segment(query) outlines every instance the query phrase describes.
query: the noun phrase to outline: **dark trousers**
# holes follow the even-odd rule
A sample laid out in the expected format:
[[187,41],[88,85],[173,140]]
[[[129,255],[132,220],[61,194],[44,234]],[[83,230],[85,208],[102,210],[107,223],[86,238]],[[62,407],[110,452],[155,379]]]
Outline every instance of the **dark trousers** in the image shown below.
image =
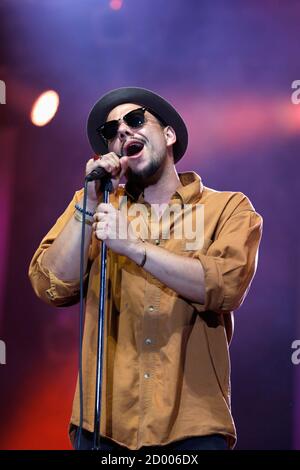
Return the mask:
[[[226,438],[219,434],[215,434],[211,435],[192,437],[178,441],[162,446],[145,446],[137,451],[131,451],[134,452],[156,452],[161,450],[163,451],[200,450],[224,450],[228,449]],[[100,446],[102,451],[121,452],[128,452],[128,448],[120,445],[107,438],[100,438]],[[93,447],[93,433],[82,429],[82,431],[79,450],[91,450]],[[78,431],[76,432],[77,437],[78,439]]]

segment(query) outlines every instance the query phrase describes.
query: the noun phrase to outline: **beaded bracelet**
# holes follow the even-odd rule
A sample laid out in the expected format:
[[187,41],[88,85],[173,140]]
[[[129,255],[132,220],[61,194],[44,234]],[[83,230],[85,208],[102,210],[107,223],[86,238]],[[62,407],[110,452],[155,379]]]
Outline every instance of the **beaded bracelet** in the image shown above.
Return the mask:
[[[77,204],[75,204],[75,209],[79,211],[82,215],[84,212],[82,207],[81,207]],[[96,212],[91,212],[87,210],[86,209],[85,214],[88,216],[93,217],[95,213]]]
[[[80,211],[74,213],[74,216],[76,220],[82,223],[83,221],[83,215]],[[92,226],[93,225],[93,221],[89,219],[86,216],[85,221],[85,223],[88,225]]]

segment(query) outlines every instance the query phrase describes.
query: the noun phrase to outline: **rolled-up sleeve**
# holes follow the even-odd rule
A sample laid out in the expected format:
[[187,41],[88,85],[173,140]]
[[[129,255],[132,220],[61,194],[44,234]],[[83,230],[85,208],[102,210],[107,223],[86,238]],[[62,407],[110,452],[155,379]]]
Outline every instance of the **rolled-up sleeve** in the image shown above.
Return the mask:
[[201,251],[194,253],[193,258],[199,259],[203,267],[205,280],[205,299],[204,304],[197,303],[193,303],[194,308],[201,312],[209,310],[221,313],[230,312],[240,307],[246,296],[257,268],[258,253],[262,232],[262,217],[253,208],[246,196],[242,195],[241,201],[239,200],[235,209],[223,220],[220,228],[214,240],[204,255]]
[[[56,238],[73,215],[75,205],[80,199],[82,195],[82,190],[76,192],[70,204],[41,242],[30,263],[28,274],[33,288],[37,296],[46,302],[58,306],[67,306],[75,304],[79,301],[79,280],[69,281],[68,282],[61,280],[55,276],[55,274],[44,267],[41,262],[43,254]],[[86,284],[88,277],[88,273],[86,273],[84,277],[84,283]]]

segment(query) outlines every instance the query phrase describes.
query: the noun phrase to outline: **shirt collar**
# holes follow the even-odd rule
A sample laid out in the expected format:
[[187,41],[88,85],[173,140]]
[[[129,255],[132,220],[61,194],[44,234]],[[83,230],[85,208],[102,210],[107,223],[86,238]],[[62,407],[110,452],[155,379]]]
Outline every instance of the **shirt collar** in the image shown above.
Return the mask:
[[[192,203],[200,199],[203,191],[203,185],[201,177],[196,173],[192,171],[187,172],[178,173],[181,184],[176,190],[173,195],[171,199],[180,199],[183,204]],[[144,198],[143,193],[140,188],[134,188],[130,186],[127,181],[125,188],[125,193],[135,202],[144,203]]]
[[179,197],[184,204],[192,203],[201,198],[203,190],[203,185],[201,177],[196,173],[192,171],[180,173],[178,175],[182,185],[178,187],[171,199]]

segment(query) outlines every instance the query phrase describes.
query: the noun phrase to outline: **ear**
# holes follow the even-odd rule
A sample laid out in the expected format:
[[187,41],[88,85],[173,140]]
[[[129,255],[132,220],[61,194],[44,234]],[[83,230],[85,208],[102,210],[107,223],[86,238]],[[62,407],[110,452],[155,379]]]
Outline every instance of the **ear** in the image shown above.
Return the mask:
[[167,146],[171,146],[175,143],[177,139],[176,138],[176,134],[174,130],[171,126],[166,126],[168,127],[165,127],[163,132],[164,132],[165,137]]

